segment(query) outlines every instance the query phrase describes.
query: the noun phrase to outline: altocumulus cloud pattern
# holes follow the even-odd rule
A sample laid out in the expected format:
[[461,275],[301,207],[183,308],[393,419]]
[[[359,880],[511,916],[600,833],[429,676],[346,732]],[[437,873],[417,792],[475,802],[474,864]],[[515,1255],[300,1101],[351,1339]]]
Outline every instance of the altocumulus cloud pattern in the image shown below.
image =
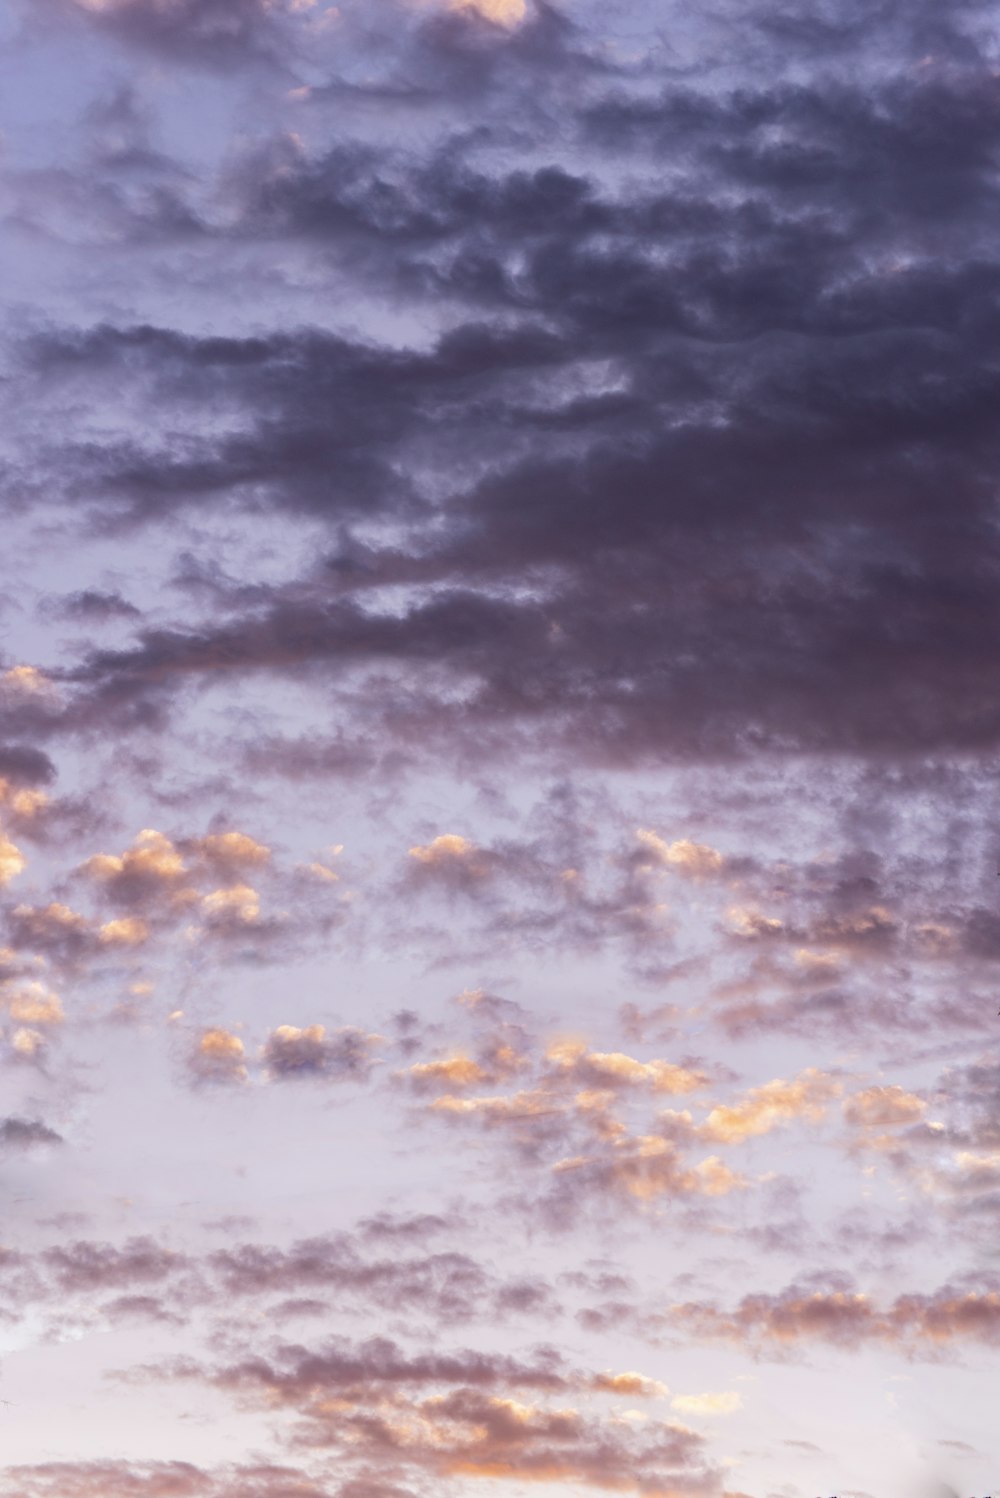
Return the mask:
[[1000,1335],[1000,903],[997,783],[1000,764],[1000,9],[985,0],[626,0],[0,0],[0,477],[4,522],[0,725],[0,1498],[844,1498],[930,1498],[996,1491],[1000,1467],[992,1384]]

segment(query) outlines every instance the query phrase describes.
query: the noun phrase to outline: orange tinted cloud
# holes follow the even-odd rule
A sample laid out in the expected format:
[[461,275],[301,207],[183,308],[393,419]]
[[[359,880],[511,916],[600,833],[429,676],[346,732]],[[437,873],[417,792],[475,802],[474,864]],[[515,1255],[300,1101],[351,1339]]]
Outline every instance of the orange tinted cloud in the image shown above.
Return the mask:
[[442,834],[433,839],[430,844],[413,846],[409,850],[409,856],[420,864],[429,865],[444,865],[454,861],[471,859],[477,851],[475,845],[462,836],[454,834]]
[[667,1395],[669,1391],[665,1384],[636,1372],[628,1371],[619,1373],[606,1372],[595,1376],[593,1380],[593,1388],[600,1392],[607,1392],[632,1398],[636,1397],[647,1398],[662,1397]]
[[0,887],[4,887],[24,869],[26,861],[20,849],[0,830]]
[[699,877],[718,873],[723,869],[725,862],[722,854],[712,847],[685,839],[668,843],[652,830],[638,829],[636,835],[642,844],[657,861],[690,876]]
[[527,14],[526,0],[449,0],[450,9],[458,11],[470,11],[497,25],[509,28],[518,26],[525,18]]
[[129,947],[143,945],[149,938],[149,928],[144,920],[136,917],[121,917],[102,924],[98,929],[98,937],[101,942],[108,945]]
[[1000,1293],[993,1290],[958,1292],[946,1286],[931,1295],[903,1295],[881,1308],[863,1293],[834,1288],[809,1290],[793,1286],[775,1295],[749,1295],[729,1313],[702,1301],[672,1306],[668,1317],[675,1327],[695,1339],[727,1340],[745,1347],[789,1347],[814,1340],[852,1349],[868,1343],[890,1344],[912,1352],[933,1353],[934,1349],[965,1340],[992,1344],[1000,1334]]
[[863,1128],[880,1128],[918,1123],[926,1109],[926,1103],[917,1095],[906,1091],[898,1085],[886,1086],[874,1086],[855,1094],[844,1102],[844,1116],[848,1123]]
[[671,1407],[683,1414],[701,1416],[719,1416],[734,1413],[742,1408],[742,1396],[736,1391],[727,1391],[718,1393],[704,1393],[696,1395],[677,1395],[671,1401]]
[[659,1394],[662,1387],[635,1375],[597,1375],[568,1370],[553,1353],[530,1361],[476,1351],[406,1353],[386,1337],[355,1345],[340,1338],[321,1348],[286,1347],[276,1357],[247,1359],[212,1376],[216,1386],[269,1408],[281,1404],[303,1419],[310,1447],[337,1451],[339,1464],[390,1462],[398,1473],[432,1482],[448,1476],[504,1478],[516,1484],[557,1482],[615,1492],[640,1493],[647,1498],[680,1498],[715,1490],[718,1474],[706,1464],[703,1437],[679,1422],[651,1417],[637,1421],[609,1415],[588,1396],[632,1397]]
[[49,804],[49,799],[46,793],[38,789],[15,786],[8,778],[0,776],[0,803],[7,811],[15,822],[30,825]]
[[470,891],[487,880],[494,871],[498,860],[462,835],[448,833],[437,836],[427,845],[415,845],[408,850],[411,878],[424,880],[455,889]]
[[84,862],[81,873],[106,888],[113,898],[129,905],[164,898],[176,898],[181,889],[187,870],[184,858],[171,839],[155,829],[146,828],[137,835],[132,847],[120,855],[98,854]]
[[218,889],[202,898],[201,907],[208,920],[227,924],[253,924],[260,918],[260,899],[255,889],[245,884],[239,884],[231,887]]
[[238,1083],[246,1081],[248,1073],[244,1062],[245,1048],[242,1039],[223,1028],[215,1027],[203,1030],[189,1059],[190,1070],[198,1080],[211,1082]]
[[752,1090],[739,1102],[733,1105],[720,1105],[712,1109],[700,1132],[705,1137],[728,1143],[739,1143],[747,1138],[762,1135],[783,1124],[798,1119],[814,1122],[823,1117],[827,1103],[841,1091],[840,1084],[813,1068],[808,1068],[793,1082],[776,1079]]
[[268,863],[271,857],[271,849],[247,834],[237,831],[228,831],[185,840],[183,845],[186,852],[210,865],[216,873],[226,878],[232,878],[248,870],[262,867]]
[[405,1074],[418,1090],[447,1089],[461,1089],[475,1085],[480,1085],[489,1080],[489,1074],[473,1059],[462,1054],[456,1054],[439,1060],[411,1065]]
[[53,1026],[61,1023],[64,1016],[60,997],[40,982],[34,981],[13,986],[9,991],[0,994],[0,1000],[13,1021],[32,1026]]
[[546,1057],[559,1079],[568,1079],[581,1085],[611,1087],[644,1087],[656,1092],[679,1094],[692,1092],[706,1083],[704,1074],[657,1059],[642,1062],[620,1052],[607,1053],[588,1051],[585,1044],[564,1040],[547,1048]]
[[354,1027],[346,1027],[329,1033],[322,1024],[300,1028],[289,1025],[279,1026],[273,1031],[262,1049],[262,1057],[272,1078],[323,1076],[335,1081],[365,1080],[375,1063],[374,1052],[382,1037],[368,1033]]

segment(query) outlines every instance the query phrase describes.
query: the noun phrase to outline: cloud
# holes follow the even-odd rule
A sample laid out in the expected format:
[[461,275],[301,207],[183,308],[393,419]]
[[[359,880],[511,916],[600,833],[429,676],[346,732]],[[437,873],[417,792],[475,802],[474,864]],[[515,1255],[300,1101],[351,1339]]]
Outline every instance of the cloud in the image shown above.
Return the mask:
[[12,1019],[20,1024],[35,1026],[58,1026],[63,1022],[64,1014],[60,997],[40,981],[21,982],[15,981],[0,986],[0,1002]]
[[636,835],[642,844],[657,861],[675,868],[681,873],[695,877],[718,873],[724,866],[725,860],[719,852],[707,845],[695,843],[686,839],[668,843],[652,830],[638,829]]
[[767,1133],[781,1124],[799,1119],[815,1122],[822,1118],[827,1105],[841,1090],[841,1084],[811,1067],[793,1082],[776,1079],[750,1091],[743,1100],[733,1105],[718,1105],[711,1110],[701,1130],[704,1137],[722,1142],[735,1143]]
[[10,1038],[10,1044],[15,1058],[26,1062],[43,1061],[48,1043],[48,1036],[44,1032],[23,1025],[14,1030]]
[[63,1142],[62,1136],[39,1120],[31,1120],[16,1116],[8,1116],[0,1120],[0,1147],[16,1150],[26,1150],[38,1145],[59,1144]]
[[283,35],[277,21],[282,13],[291,14],[309,8],[290,0],[157,0],[43,0],[51,16],[85,20],[99,32],[125,44],[181,64],[224,70],[277,61]]
[[658,1398],[666,1396],[669,1391],[663,1383],[636,1372],[626,1372],[616,1373],[610,1372],[594,1376],[593,1387],[598,1391],[619,1394],[629,1397]]
[[221,926],[234,926],[238,929],[240,925],[256,923],[260,915],[260,903],[258,894],[250,885],[240,884],[216,890],[202,897],[201,908],[210,924]]
[[930,1294],[902,1294],[882,1308],[862,1293],[853,1290],[812,1288],[794,1285],[778,1294],[746,1295],[732,1313],[708,1304],[695,1302],[672,1306],[667,1319],[678,1332],[695,1339],[726,1340],[757,1351],[778,1351],[818,1341],[851,1350],[869,1344],[894,1346],[915,1356],[932,1357],[951,1346],[969,1342],[992,1343],[1000,1325],[1000,1294],[995,1289],[963,1290],[946,1286]]
[[[726,1099],[709,1073],[690,1059],[683,1065],[657,1057],[646,1061],[624,1053],[591,1049],[584,1040],[555,1039],[542,1049],[524,1032],[512,1052],[517,1066],[491,1071],[487,1051],[456,1051],[439,1061],[414,1061],[400,1076],[424,1102],[426,1113],[455,1129],[475,1128],[493,1141],[510,1187],[509,1202],[564,1229],[584,1215],[623,1207],[653,1212],[669,1201],[710,1204],[737,1192],[759,1191],[765,1176],[755,1182],[729,1158],[729,1151],[787,1126],[821,1124],[844,1093],[840,1078],[811,1067],[792,1079],[775,1078]],[[850,1132],[841,1136],[849,1150],[858,1140],[849,1100],[844,1109]],[[856,1093],[858,1117],[874,1104],[864,1091]],[[684,1109],[662,1107],[662,1099],[680,1096],[688,1103]]]
[[[532,1360],[469,1351],[408,1354],[386,1337],[359,1344],[339,1340],[313,1350],[290,1346],[223,1367],[210,1375],[213,1384],[245,1400],[294,1409],[303,1421],[310,1448],[335,1451],[346,1475],[363,1463],[376,1472],[387,1461],[403,1475],[441,1481],[451,1477],[573,1483],[598,1489],[640,1492],[662,1497],[710,1492],[718,1474],[707,1466],[701,1437],[676,1421],[650,1419],[635,1428],[568,1400],[587,1394],[594,1377],[566,1369],[554,1354],[540,1354]],[[192,1369],[181,1376],[205,1377]]]
[[226,832],[209,834],[184,840],[181,845],[186,855],[202,860],[218,877],[232,880],[248,871],[266,866],[271,858],[271,850],[246,833],[232,830]]
[[279,1026],[271,1033],[262,1050],[262,1058],[272,1078],[323,1076],[333,1081],[366,1080],[375,1064],[374,1048],[382,1038],[353,1027],[346,1027],[328,1034],[324,1026],[317,1024],[303,1028],[287,1025]]
[[[299,1238],[285,1244],[241,1238],[235,1222],[225,1226],[230,1240],[222,1249],[179,1248],[174,1234],[134,1236],[118,1242],[62,1236],[74,1224],[60,1219],[58,1240],[37,1247],[30,1257],[9,1249],[0,1252],[6,1293],[0,1303],[0,1314],[12,1321],[55,1308],[76,1326],[100,1327],[106,1318],[170,1318],[186,1326],[193,1346],[199,1341],[199,1310],[239,1300],[248,1319],[331,1316],[331,1304],[351,1316],[390,1312],[412,1328],[464,1324],[532,1324],[539,1315],[556,1322],[564,1307],[548,1279],[528,1272],[503,1272],[463,1248],[468,1223],[457,1217],[434,1228],[420,1221],[359,1225],[357,1229]],[[11,1155],[65,1142],[41,1121],[14,1117],[0,1125],[0,1145]],[[448,1238],[434,1249],[425,1240],[441,1234],[447,1226]],[[113,1292],[114,1302],[97,1298]]]
[[51,783],[55,778],[56,771],[51,759],[41,750],[29,745],[3,744],[0,747],[0,776],[10,781],[20,784],[34,785]]
[[190,901],[191,894],[185,883],[188,871],[182,854],[169,837],[154,829],[145,829],[137,835],[133,847],[120,855],[98,854],[91,857],[82,865],[81,873],[104,889],[115,902],[127,907],[151,904]]
[[[684,1419],[733,1412],[737,1396],[667,1368],[675,1396],[645,1374],[571,1367],[565,1355],[511,1352],[513,1324],[561,1342],[560,1312],[626,1350],[628,1338],[721,1339],[741,1351],[960,1352],[996,1339],[994,1278],[959,1277],[928,1294],[919,1255],[990,1253],[1000,1199],[1000,1088],[988,1043],[999,936],[989,830],[978,830],[1000,732],[996,507],[999,271],[990,256],[1000,112],[985,8],[842,4],[700,10],[659,46],[642,21],[607,8],[486,0],[294,6],[281,0],[39,0],[27,75],[73,76],[64,119],[10,158],[17,277],[60,284],[8,332],[4,457],[13,567],[7,619],[31,628],[4,665],[0,808],[9,844],[6,931],[0,974],[6,1059],[38,1060],[63,1014],[79,1015],[47,1072],[10,1065],[12,1125],[87,1078],[120,1078],[126,1048],[174,1044],[199,1119],[236,1106],[266,1131],[345,1099],[322,1084],[373,1082],[349,1102],[379,1121],[364,1230],[326,1234],[306,1192],[285,1237],[224,1226],[223,1251],[171,1269],[164,1245],[61,1244],[66,1259],[36,1259],[52,1335],[86,1325],[136,1325],[156,1360],[176,1346],[200,1396],[227,1393],[267,1439],[309,1468],[204,1469],[179,1463],[43,1464],[9,1478],[20,1495],[395,1498],[482,1482],[705,1497],[726,1480]],[[860,1201],[815,1245],[813,1152]],[[838,1276],[774,1275],[824,1243],[883,1287]],[[627,1283],[665,1234],[678,1255],[667,1316],[661,1288]],[[100,1007],[128,984],[137,1016],[160,1008],[173,1027],[109,1027]],[[41,537],[71,596],[19,571]],[[364,972],[329,1019],[322,974],[362,964]],[[378,1315],[393,1343],[312,1337]],[[852,1073],[818,1069],[816,1041],[848,1037]],[[468,991],[459,1009],[434,1010],[442,964]],[[741,1264],[735,1300],[716,1295],[722,1251]],[[337,836],[352,844],[337,881],[319,846]],[[551,1286],[538,1267],[559,1259],[587,1278]],[[127,47],[129,90],[94,102],[120,64]],[[469,1322],[469,1350],[449,1353],[443,1326]],[[230,1207],[259,1196],[250,1159]],[[858,1061],[859,1038],[893,1061]]]
[[[1000,732],[989,689],[996,621],[988,485],[993,460],[992,266],[976,251],[999,127],[989,55],[968,8],[953,25],[881,16],[860,70],[844,64],[858,29],[800,13],[779,46],[754,12],[736,20],[747,76],[678,78],[652,52],[632,66],[573,17],[539,5],[509,30],[472,13],[372,7],[371,73],[324,58],[304,106],[318,127],[294,140],[285,121],[232,168],[220,193],[201,181],[186,190],[223,265],[268,243],[332,266],[349,295],[393,294],[418,323],[433,308],[437,335],[399,344],[312,328],[199,335],[149,321],[49,329],[22,349],[32,393],[54,417],[75,379],[84,407],[107,412],[126,391],[129,411],[86,444],[50,419],[35,488],[146,524],[198,503],[319,522],[328,540],[295,580],[220,590],[237,612],[172,613],[119,650],[95,649],[60,679],[66,731],[110,705],[133,726],[193,678],[216,685],[257,670],[373,673],[329,730],[332,745],[358,743],[501,758],[556,743],[578,762],[653,764],[825,752],[867,758],[980,748]],[[118,0],[91,11],[62,0],[57,13],[176,60],[261,56],[290,27],[307,47],[317,41],[310,13],[248,0]],[[440,101],[436,127],[391,146],[348,118],[333,142],[319,123],[332,99],[349,112],[387,97],[408,118]],[[515,117],[540,145],[534,157],[489,159],[460,123],[470,89],[490,140]],[[554,139],[533,96],[543,75],[566,130]],[[157,242],[156,202],[131,227]],[[836,66],[820,65],[819,35],[835,39]],[[954,523],[945,525],[937,496],[952,494]],[[123,195],[104,192],[120,225]],[[933,148],[916,144],[933,120]]]
[[66,618],[93,623],[101,623],[117,619],[131,619],[141,617],[141,611],[118,593],[89,588],[66,596],[61,602],[61,611]]
[[634,1087],[646,1088],[655,1093],[686,1094],[704,1087],[707,1081],[705,1074],[658,1059],[643,1063],[621,1052],[608,1053],[592,1052],[581,1041],[556,1042],[547,1049],[546,1058],[560,1083],[571,1083],[584,1087],[616,1089]]
[[57,1461],[11,1466],[7,1472],[24,1498],[102,1498],[111,1491],[123,1498],[330,1498],[328,1487],[313,1482],[303,1469],[280,1464],[243,1465],[211,1470],[184,1461],[138,1462],[111,1459],[79,1462]]
[[101,924],[98,929],[98,936],[101,943],[107,946],[137,947],[143,945],[149,937],[149,928],[144,920],[136,917],[121,917]]
[[448,833],[439,835],[426,845],[415,845],[409,849],[409,858],[413,861],[409,873],[411,878],[435,881],[448,888],[471,893],[497,869],[498,861],[462,836]]
[[464,1055],[453,1055],[440,1060],[422,1063],[415,1063],[407,1069],[407,1077],[416,1089],[427,1091],[443,1089],[450,1092],[485,1083],[490,1077],[477,1062]]
[[166,1249],[148,1237],[134,1237],[120,1247],[106,1243],[81,1241],[45,1249],[40,1257],[54,1276],[62,1292],[76,1293],[160,1283],[179,1272],[186,1264],[183,1255]]
[[450,0],[452,8],[459,11],[466,9],[473,10],[487,20],[502,26],[515,26],[525,18],[527,11],[526,0]]
[[23,871],[26,862],[23,855],[13,842],[0,831],[0,887],[6,886],[10,881]]
[[[449,1323],[489,1317],[531,1316],[544,1309],[553,1314],[557,1304],[545,1282],[523,1277],[502,1278],[467,1253],[446,1248],[436,1252],[403,1252],[409,1240],[403,1228],[400,1234],[357,1237],[344,1233],[299,1240],[285,1250],[266,1244],[243,1243],[217,1252],[206,1267],[221,1285],[224,1294],[258,1298],[265,1295],[302,1296],[323,1291],[360,1303]],[[372,1248],[372,1242],[385,1244],[381,1254]]]
[[897,1084],[885,1086],[874,1086],[854,1094],[844,1102],[845,1119],[851,1124],[866,1129],[911,1125],[920,1121],[926,1109],[926,1101]]
[[220,1027],[212,1027],[203,1031],[188,1056],[187,1064],[194,1081],[212,1083],[241,1083],[247,1080],[248,1072],[245,1062],[245,1047],[240,1037]]
[[131,949],[144,945],[150,936],[150,929],[146,921],[137,916],[123,916],[105,922],[90,920],[61,902],[55,901],[44,907],[18,905],[10,913],[8,919],[11,941],[18,950],[29,950],[46,958],[72,966],[85,958],[113,949]]
[[699,1416],[720,1416],[734,1413],[742,1408],[742,1396],[737,1392],[722,1392],[720,1393],[705,1393],[697,1395],[676,1395],[671,1400],[671,1407],[682,1414]]

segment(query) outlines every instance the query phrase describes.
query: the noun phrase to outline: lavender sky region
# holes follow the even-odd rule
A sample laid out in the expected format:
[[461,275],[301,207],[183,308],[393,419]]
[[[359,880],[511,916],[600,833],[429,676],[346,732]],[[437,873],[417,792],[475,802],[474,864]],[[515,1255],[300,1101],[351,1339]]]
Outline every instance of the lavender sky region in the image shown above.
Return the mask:
[[968,1498],[1000,1483],[994,1392],[1000,1339],[1000,964],[998,394],[1000,390],[1000,12],[984,0],[723,0],[700,8],[662,0],[0,0],[0,466],[6,574],[0,620],[0,1498]]

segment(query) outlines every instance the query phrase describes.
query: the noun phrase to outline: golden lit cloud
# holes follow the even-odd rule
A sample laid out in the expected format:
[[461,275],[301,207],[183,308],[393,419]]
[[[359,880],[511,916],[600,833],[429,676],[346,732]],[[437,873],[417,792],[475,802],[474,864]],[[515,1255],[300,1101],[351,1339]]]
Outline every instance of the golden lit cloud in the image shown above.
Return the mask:
[[99,941],[108,945],[129,946],[137,946],[147,942],[149,935],[149,929],[145,921],[135,917],[123,917],[105,923],[98,928]]
[[429,843],[413,845],[408,851],[410,880],[468,891],[487,880],[502,867],[502,860],[495,854],[483,849],[466,837],[453,833],[446,833],[433,838]]
[[519,1092],[510,1096],[500,1095],[467,1099],[447,1095],[435,1099],[431,1106],[436,1112],[470,1116],[479,1115],[491,1120],[502,1121],[516,1121],[541,1117],[558,1111],[558,1106],[548,1093],[539,1090]]
[[4,887],[24,869],[26,860],[15,844],[0,831],[0,887]]
[[635,835],[659,862],[675,868],[680,872],[695,877],[701,877],[719,872],[723,868],[725,861],[722,854],[708,845],[696,843],[686,839],[668,843],[652,830],[639,828]]
[[649,1398],[666,1396],[669,1392],[668,1387],[663,1383],[633,1371],[615,1373],[609,1372],[594,1376],[593,1385],[595,1390],[628,1397],[638,1397]]
[[809,1068],[794,1081],[776,1079],[748,1092],[742,1101],[730,1106],[720,1105],[712,1109],[700,1131],[704,1137],[727,1143],[738,1143],[748,1138],[765,1134],[785,1123],[800,1118],[814,1123],[823,1117],[827,1103],[841,1091],[840,1085],[816,1069]]
[[251,924],[257,921],[260,915],[260,903],[258,894],[251,886],[241,884],[232,887],[217,890],[202,899],[202,909],[208,917]]
[[44,942],[45,938],[69,935],[84,936],[90,928],[87,918],[60,902],[53,902],[44,907],[34,907],[22,904],[15,907],[12,913],[14,920],[24,924],[35,940]]
[[38,982],[31,982],[3,995],[2,1001],[12,1019],[21,1023],[34,1026],[40,1025],[47,1026],[60,1024],[64,1017],[62,1005],[59,996]]
[[776,935],[785,928],[781,918],[766,916],[755,910],[740,906],[732,906],[726,913],[731,930],[737,935],[747,938],[757,938]]
[[244,1082],[247,1078],[247,1069],[244,1063],[245,1049],[243,1042],[238,1036],[222,1028],[214,1027],[203,1031],[190,1058],[190,1068],[198,1080],[225,1082]]
[[0,674],[0,688],[13,695],[25,697],[35,697],[47,695],[53,692],[53,685],[50,679],[35,667],[28,665],[17,665]]
[[866,1294],[838,1289],[805,1290],[793,1285],[778,1294],[748,1294],[732,1312],[699,1301],[671,1307],[669,1320],[692,1337],[701,1340],[723,1339],[745,1349],[770,1344],[789,1345],[812,1341],[853,1348],[869,1343],[881,1343],[936,1356],[940,1346],[964,1340],[994,1345],[1000,1330],[1000,1292],[971,1290],[962,1294],[947,1286],[931,1294],[905,1293],[881,1309]]
[[584,1044],[576,1041],[557,1041],[547,1049],[546,1058],[559,1074],[599,1086],[618,1087],[646,1087],[653,1091],[674,1094],[688,1093],[704,1085],[706,1080],[703,1074],[657,1059],[644,1063],[620,1052],[589,1052]]
[[147,828],[138,834],[131,849],[120,855],[96,854],[82,865],[82,872],[97,881],[111,887],[124,895],[138,894],[176,885],[186,872],[186,865],[182,855],[172,841],[158,830]]
[[457,11],[473,11],[495,24],[511,28],[519,24],[525,19],[527,12],[526,0],[450,0],[450,8]]
[[271,857],[271,849],[247,834],[237,831],[226,831],[188,840],[184,848],[222,871],[231,872],[252,868],[259,868],[267,864]]
[[17,1054],[26,1058],[32,1058],[40,1054],[45,1049],[46,1039],[44,1033],[25,1027],[21,1027],[14,1032],[11,1043],[14,1050]]
[[337,1082],[366,1080],[375,1063],[375,1049],[383,1039],[380,1035],[366,1032],[355,1027],[346,1027],[330,1032],[321,1024],[302,1027],[282,1024],[272,1031],[261,1053],[272,1079],[322,1077]]
[[721,1392],[695,1395],[677,1395],[671,1401],[671,1407],[683,1414],[709,1416],[720,1416],[734,1413],[742,1408],[742,1396],[737,1392]]
[[448,1088],[460,1088],[483,1083],[487,1078],[487,1074],[473,1059],[459,1054],[436,1061],[414,1064],[408,1070],[409,1077],[420,1087],[441,1085]]
[[415,845],[409,849],[409,856],[418,863],[429,866],[445,866],[473,859],[477,852],[477,846],[462,836],[455,834],[443,834],[436,837],[428,845]]
[[865,1128],[882,1128],[916,1123],[921,1119],[926,1109],[926,1104],[923,1099],[897,1085],[885,1086],[874,1086],[858,1093],[846,1100],[844,1104],[844,1114],[848,1123]]
[[13,817],[22,822],[31,822],[49,803],[49,798],[46,793],[37,789],[17,787],[4,777],[0,777],[0,803],[10,811]]
[[710,1196],[721,1196],[742,1188],[747,1184],[743,1177],[733,1171],[717,1156],[710,1156],[694,1167],[694,1172],[700,1183],[700,1188],[703,1193]]

